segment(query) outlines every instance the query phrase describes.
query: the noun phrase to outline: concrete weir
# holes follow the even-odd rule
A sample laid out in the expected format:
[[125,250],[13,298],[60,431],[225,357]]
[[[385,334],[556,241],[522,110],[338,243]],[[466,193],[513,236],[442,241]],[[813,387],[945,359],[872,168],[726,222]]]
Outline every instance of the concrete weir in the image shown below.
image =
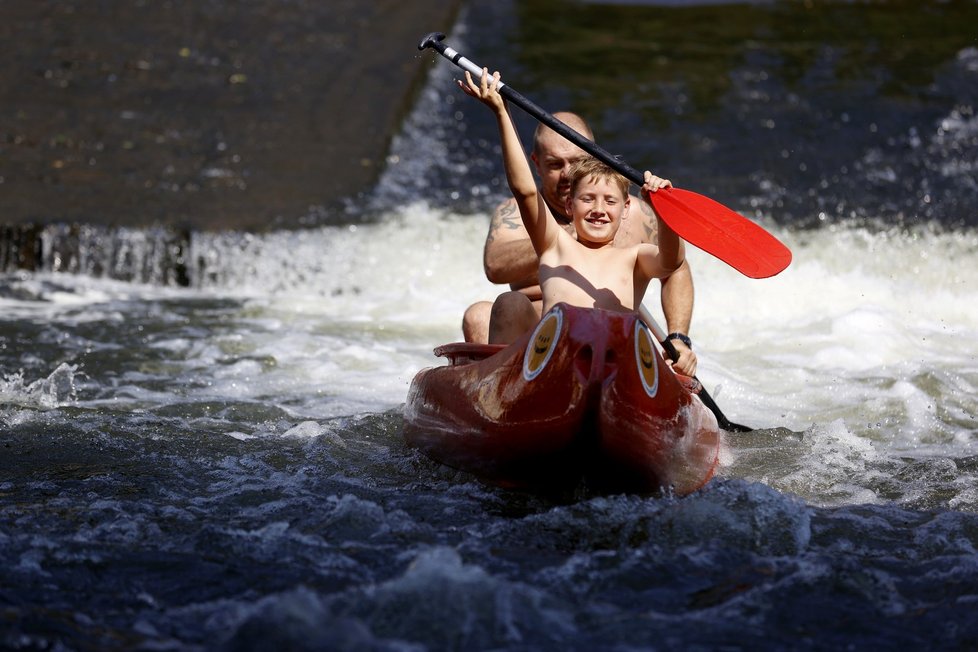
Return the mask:
[[[418,56],[416,46],[423,33],[451,28],[463,0],[338,0],[168,1],[8,0],[0,4],[0,40],[9,54],[0,60],[0,269],[71,269],[80,256],[69,249],[80,229],[97,232],[104,243],[116,229],[159,229],[161,249],[179,250],[190,232],[201,230],[257,230],[297,227],[309,213],[321,214],[370,188],[382,170],[390,142],[412,102],[430,59]],[[166,281],[188,284],[178,266]],[[58,243],[43,242],[54,234]]]

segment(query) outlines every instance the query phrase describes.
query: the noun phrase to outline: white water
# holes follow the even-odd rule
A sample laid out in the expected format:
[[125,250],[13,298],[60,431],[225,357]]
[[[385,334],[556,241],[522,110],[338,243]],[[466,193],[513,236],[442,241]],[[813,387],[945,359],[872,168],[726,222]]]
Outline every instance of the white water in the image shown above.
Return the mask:
[[[800,432],[818,426],[840,428],[862,441],[910,456],[972,455],[978,452],[975,397],[978,378],[978,235],[972,233],[897,233],[835,227],[813,232],[776,232],[795,253],[791,266],[776,278],[752,281],[699,250],[689,250],[697,297],[692,334],[700,362],[699,377],[731,419],[759,427],[781,427]],[[24,276],[11,284],[20,298],[0,299],[0,308],[6,316],[71,322],[108,320],[126,324],[124,300],[236,299],[244,302],[230,330],[151,342],[153,347],[172,350],[184,372],[205,370],[212,395],[247,399],[304,396],[296,412],[313,417],[392,408],[402,403],[411,377],[419,368],[435,363],[432,346],[459,338],[459,318],[469,302],[492,298],[498,290],[482,277],[481,252],[486,217],[450,215],[417,203],[377,224],[256,235],[226,234],[195,236],[193,257],[224,261],[201,289],[183,291],[70,276]],[[645,302],[659,315],[657,292],[654,286]],[[232,353],[242,358],[233,364],[218,363]],[[24,388],[38,378],[20,378]]]
[[[869,437],[885,426],[889,446],[920,454],[975,453],[978,442],[973,400],[978,376],[978,234],[872,233],[862,229],[833,228],[800,234],[778,233],[794,251],[794,263],[782,275],[766,280],[750,280],[703,252],[691,249],[697,296],[692,333],[701,363],[700,376],[727,411],[748,423],[800,431],[840,419],[850,431]],[[413,206],[381,225],[322,229],[308,233],[280,233],[258,240],[241,258],[260,261],[222,279],[222,287],[247,296],[254,309],[276,316],[291,330],[307,324],[306,338],[335,337],[331,351],[290,333],[288,345],[271,332],[269,355],[303,361],[307,352],[316,349],[329,358],[328,373],[313,373],[309,380],[336,388],[369,388],[378,408],[399,404],[414,371],[433,360],[429,353],[434,344],[459,338],[460,314],[470,302],[493,297],[498,290],[482,278],[481,247],[485,226],[483,218],[442,215],[425,206]],[[655,286],[645,302],[658,314]],[[337,366],[335,352],[344,353]]]
[[974,233],[871,233],[862,229],[829,228],[812,233],[781,234],[794,253],[793,264],[778,277],[759,281],[746,279],[704,254],[692,257],[697,281],[696,337],[702,365],[701,374],[709,388],[718,382],[726,404],[735,404],[745,420],[782,425],[795,431],[840,418],[851,431],[870,437],[885,425],[889,446],[922,454],[948,454],[947,445],[961,448],[956,452],[973,454],[977,442],[974,393],[978,377],[978,239]]

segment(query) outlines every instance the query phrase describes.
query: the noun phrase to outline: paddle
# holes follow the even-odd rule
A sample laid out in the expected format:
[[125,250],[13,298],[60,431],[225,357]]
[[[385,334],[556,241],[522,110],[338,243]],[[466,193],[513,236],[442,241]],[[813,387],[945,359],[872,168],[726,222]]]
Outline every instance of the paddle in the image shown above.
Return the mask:
[[[698,395],[702,402],[714,414],[721,429],[730,432],[750,432],[754,428],[731,422],[724,414],[700,381],[701,389]],[[653,334],[673,361],[678,360],[679,354],[670,340],[666,339],[666,334],[645,306],[640,303],[638,311],[640,317],[645,324],[651,329]]]
[[[721,204],[691,191],[675,189],[666,189],[650,194],[653,205],[665,223],[686,241],[727,263],[750,278],[766,278],[781,272],[791,262],[791,253],[788,248],[761,227]],[[501,81],[498,86],[501,95],[559,134],[640,186],[644,183],[643,174],[581,135]],[[446,36],[441,33],[434,32],[424,36],[417,49],[432,48],[464,70],[480,77],[483,69],[442,42]]]

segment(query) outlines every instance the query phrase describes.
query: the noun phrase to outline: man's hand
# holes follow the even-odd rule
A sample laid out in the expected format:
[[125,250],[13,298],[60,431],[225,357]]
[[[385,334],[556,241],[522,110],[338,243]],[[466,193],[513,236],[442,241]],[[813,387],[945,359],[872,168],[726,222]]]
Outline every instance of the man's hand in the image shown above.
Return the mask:
[[670,340],[678,355],[678,359],[672,363],[673,369],[682,374],[690,377],[695,376],[697,365],[697,357],[695,353],[681,341],[676,339]]

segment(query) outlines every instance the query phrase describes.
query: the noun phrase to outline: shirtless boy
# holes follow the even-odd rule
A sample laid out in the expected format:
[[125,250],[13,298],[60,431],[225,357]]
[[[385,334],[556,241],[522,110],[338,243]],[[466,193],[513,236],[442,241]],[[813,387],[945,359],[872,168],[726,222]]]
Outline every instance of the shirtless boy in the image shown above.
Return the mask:
[[[659,246],[644,243],[625,248],[614,247],[614,238],[631,204],[626,179],[598,161],[586,159],[575,167],[570,193],[564,208],[573,221],[574,233],[569,233],[556,222],[537,187],[514,126],[498,90],[499,72],[489,77],[486,69],[477,84],[468,72],[459,85],[468,94],[480,100],[493,110],[500,130],[505,168],[510,187],[535,251],[540,259],[539,272],[545,312],[558,302],[566,302],[572,305],[620,311],[633,311],[639,304],[651,279],[668,276],[681,266],[684,260],[684,245],[676,234],[659,220]],[[537,323],[539,315],[528,298],[518,293],[509,293],[521,305],[509,305],[506,311],[508,317],[503,324],[496,318],[496,309],[490,322],[489,342],[510,342]],[[643,192],[653,192],[669,184],[646,171]]]

